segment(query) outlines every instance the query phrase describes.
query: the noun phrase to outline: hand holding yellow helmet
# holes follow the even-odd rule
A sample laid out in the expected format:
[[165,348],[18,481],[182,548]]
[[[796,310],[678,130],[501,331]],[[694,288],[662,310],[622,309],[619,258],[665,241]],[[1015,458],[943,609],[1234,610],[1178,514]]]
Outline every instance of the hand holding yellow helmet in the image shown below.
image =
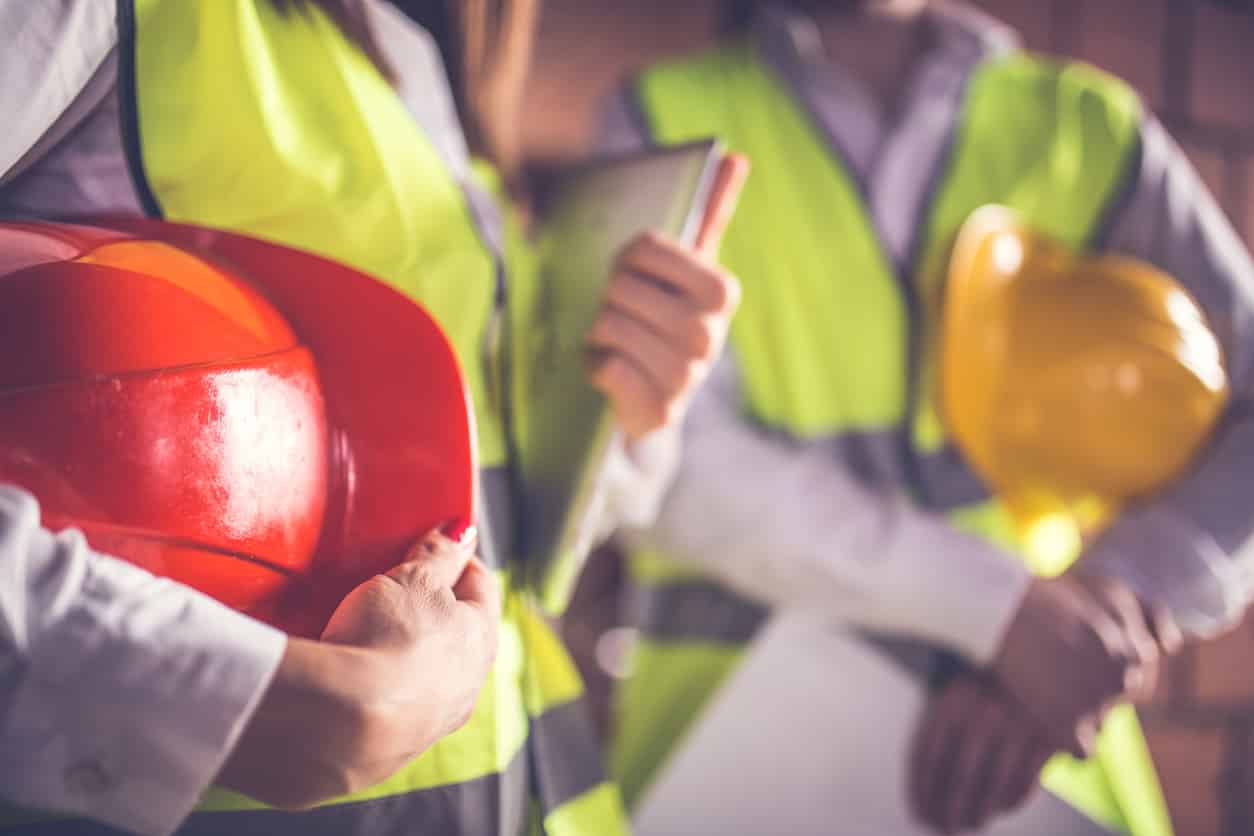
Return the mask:
[[942,337],[942,402],[948,428],[973,466],[1006,503],[1028,544],[1045,536],[1076,542],[1106,526],[1126,503],[1150,494],[1179,477],[1208,437],[1227,401],[1228,386],[1221,348],[1197,303],[1174,279],[1146,263],[1115,255],[1083,256],[1025,227],[1010,210],[991,205],[975,212],[959,233],[948,276]]

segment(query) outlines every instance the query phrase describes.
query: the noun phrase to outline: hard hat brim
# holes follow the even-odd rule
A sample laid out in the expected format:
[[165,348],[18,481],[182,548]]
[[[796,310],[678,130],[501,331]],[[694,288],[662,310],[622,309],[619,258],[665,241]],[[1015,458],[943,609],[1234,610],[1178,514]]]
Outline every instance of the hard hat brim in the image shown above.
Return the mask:
[[236,233],[150,219],[108,216],[91,219],[102,226],[177,246],[237,273],[267,296],[314,355],[325,402],[331,444],[327,513],[315,558],[310,601],[288,602],[289,612],[272,617],[294,633],[317,632],[333,606],[357,583],[400,564],[413,541],[438,526],[455,536],[476,520],[478,488],[477,445],[471,396],[452,346],[443,329],[419,304],[365,273],[316,255]]

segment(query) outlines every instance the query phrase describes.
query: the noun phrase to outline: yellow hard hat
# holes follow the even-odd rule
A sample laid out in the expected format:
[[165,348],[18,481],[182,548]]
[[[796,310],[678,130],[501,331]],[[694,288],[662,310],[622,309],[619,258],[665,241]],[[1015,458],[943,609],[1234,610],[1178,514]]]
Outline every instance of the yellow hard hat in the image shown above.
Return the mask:
[[989,205],[976,211],[961,229],[953,253],[946,288],[941,346],[941,402],[948,430],[973,466],[1008,505],[1021,529],[1064,521],[1082,538],[1102,527],[1127,503],[1162,488],[1182,473],[1211,431],[1227,400],[1228,384],[1220,346],[1195,300],[1172,277],[1141,261],[1116,255],[1084,256],[1026,227],[1011,210]]

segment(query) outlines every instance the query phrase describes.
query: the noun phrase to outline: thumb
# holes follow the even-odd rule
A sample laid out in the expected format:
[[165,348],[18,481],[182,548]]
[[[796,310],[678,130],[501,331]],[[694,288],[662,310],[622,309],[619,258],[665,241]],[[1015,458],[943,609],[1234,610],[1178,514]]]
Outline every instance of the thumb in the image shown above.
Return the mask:
[[712,257],[717,253],[722,237],[734,214],[739,197],[750,170],[750,161],[745,155],[728,153],[720,161],[702,222],[694,247],[700,254]]
[[474,555],[477,544],[477,530],[472,526],[465,531],[459,539],[453,540],[446,536],[438,529],[431,531],[410,549],[403,564],[386,573],[401,581],[394,573],[401,573],[405,565],[411,563],[423,563],[429,573],[429,577],[441,588],[452,588],[463,574],[469,562]]
[[467,563],[465,570],[454,586],[453,593],[459,601],[475,604],[485,608],[490,612],[495,613],[500,610],[500,590],[495,578],[479,558],[473,556]]

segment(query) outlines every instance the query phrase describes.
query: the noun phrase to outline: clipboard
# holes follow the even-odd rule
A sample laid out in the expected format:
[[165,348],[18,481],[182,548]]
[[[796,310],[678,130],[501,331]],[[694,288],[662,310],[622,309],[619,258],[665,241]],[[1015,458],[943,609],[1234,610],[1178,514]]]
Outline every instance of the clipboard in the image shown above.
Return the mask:
[[535,315],[529,318],[543,329],[530,338],[526,353],[526,431],[522,434],[520,454],[524,498],[520,524],[521,550],[530,566],[561,567],[561,577],[545,578],[545,600],[563,599],[573,588],[578,572],[597,535],[599,503],[596,494],[612,447],[621,437],[605,398],[588,383],[585,337],[599,313],[615,259],[622,248],[641,233],[654,229],[692,246],[701,226],[723,153],[721,142],[707,140],[589,161],[565,173],[552,191],[549,214],[541,235],[538,300]]

